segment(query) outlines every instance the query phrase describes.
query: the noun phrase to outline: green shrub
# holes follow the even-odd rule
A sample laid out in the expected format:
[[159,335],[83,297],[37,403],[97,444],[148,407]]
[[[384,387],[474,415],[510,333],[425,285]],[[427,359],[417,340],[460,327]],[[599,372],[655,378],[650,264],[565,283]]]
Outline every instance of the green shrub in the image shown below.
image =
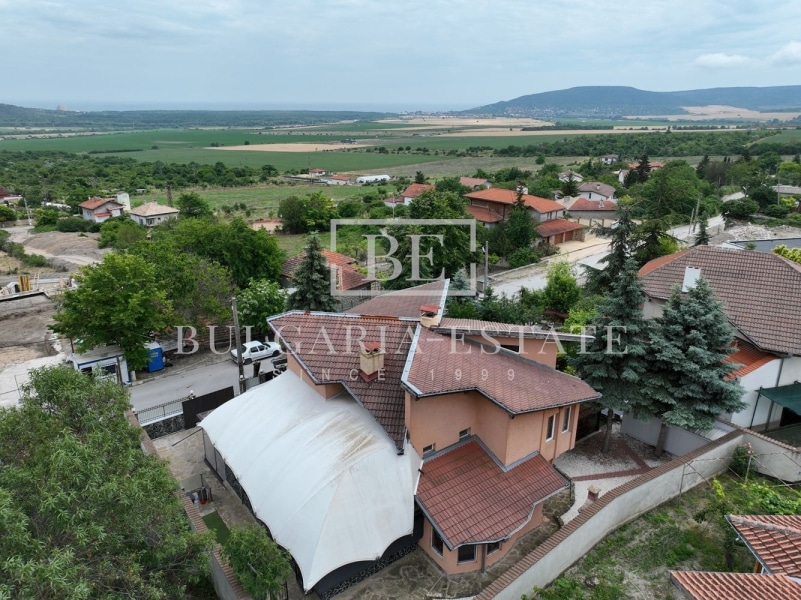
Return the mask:
[[540,256],[534,249],[527,248],[520,248],[512,253],[508,258],[508,261],[510,268],[516,268],[539,262]]
[[89,231],[94,223],[77,216],[71,216],[65,218],[59,219],[56,224],[56,230],[60,232],[84,232]]

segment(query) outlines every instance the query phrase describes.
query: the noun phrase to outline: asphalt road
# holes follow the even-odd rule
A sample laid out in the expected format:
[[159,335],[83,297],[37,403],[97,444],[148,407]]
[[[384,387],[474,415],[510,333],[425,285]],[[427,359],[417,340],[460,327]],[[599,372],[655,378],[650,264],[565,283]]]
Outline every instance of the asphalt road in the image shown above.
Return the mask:
[[[178,371],[171,371],[176,367],[169,367],[155,379],[135,384],[131,388],[131,403],[135,410],[140,411],[144,409],[187,397],[192,391],[197,397],[226,387],[233,386],[237,395],[239,391],[238,367],[232,360],[223,360],[214,364],[185,369]],[[243,366],[245,378],[253,376],[253,365]],[[271,365],[265,360],[260,368],[265,372]]]

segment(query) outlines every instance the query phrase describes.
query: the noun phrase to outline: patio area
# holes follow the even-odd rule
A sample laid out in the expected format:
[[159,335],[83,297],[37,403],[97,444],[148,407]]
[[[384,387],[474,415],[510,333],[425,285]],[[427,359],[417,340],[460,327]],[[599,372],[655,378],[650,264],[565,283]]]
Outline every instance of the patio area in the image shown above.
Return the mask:
[[[335,596],[338,600],[383,600],[439,598],[463,598],[472,597],[560,529],[557,519],[546,517],[542,525],[519,540],[507,556],[484,572],[452,576],[445,575],[420,548],[370,577]],[[597,488],[599,496],[656,466],[673,458],[666,453],[660,460],[653,458],[653,448],[620,433],[620,424],[616,423],[613,429],[612,448],[608,454],[602,454],[603,430],[580,441],[574,450],[564,454],[555,461],[555,466],[572,479],[575,487],[575,503],[562,517],[564,523],[574,518],[585,503],[590,486]],[[195,428],[153,440],[159,455],[168,461],[175,480],[193,486],[202,474],[203,484],[211,488],[211,499],[198,506],[201,516],[216,512],[228,528],[256,523],[254,517],[231,490],[223,484],[204,462],[202,430]],[[293,576],[288,579],[290,600],[317,599],[316,593],[304,594]]]

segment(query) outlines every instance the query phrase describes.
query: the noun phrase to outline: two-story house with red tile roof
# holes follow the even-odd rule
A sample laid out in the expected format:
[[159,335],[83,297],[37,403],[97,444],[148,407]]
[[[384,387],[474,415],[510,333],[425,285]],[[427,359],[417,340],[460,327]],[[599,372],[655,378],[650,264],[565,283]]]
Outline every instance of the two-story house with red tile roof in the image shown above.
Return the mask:
[[[584,229],[582,225],[564,219],[565,207],[555,201],[523,193],[521,198],[531,217],[538,223],[537,230],[546,242],[553,245],[580,238],[583,234]],[[499,188],[492,188],[466,193],[465,197],[469,203],[466,207],[467,212],[477,220],[487,226],[492,226],[499,222],[508,220],[519,196],[518,191]]]
[[82,217],[86,220],[92,221],[96,223],[101,223],[110,218],[122,216],[123,212],[123,205],[117,202],[117,198],[107,198],[93,197],[84,202],[79,205],[82,211]]
[[601,396],[581,380],[553,369],[561,334],[520,326],[441,318],[449,282],[437,281],[413,289],[383,294],[345,313],[288,312],[268,320],[287,351],[288,371],[225,404],[202,421],[208,464],[246,498],[248,506],[295,559],[304,589],[326,594],[419,546],[448,574],[482,570],[506,555],[518,539],[541,524],[543,503],[568,483],[552,466],[553,459],[574,446],[579,403]]
[[664,305],[675,287],[686,289],[700,277],[704,277],[723,306],[726,315],[735,332],[735,352],[726,359],[741,366],[733,374],[747,391],[743,397],[749,406],[735,415],[723,415],[737,425],[762,429],[801,422],[801,386],[798,382],[801,371],[801,315],[795,306],[801,295],[801,266],[775,254],[701,245],[650,261],[639,271],[647,299],[644,305],[645,316],[649,318],[660,316]]
[[426,184],[412,183],[399,195],[405,205],[409,205],[412,201],[426,191],[435,189],[435,186],[430,184]]

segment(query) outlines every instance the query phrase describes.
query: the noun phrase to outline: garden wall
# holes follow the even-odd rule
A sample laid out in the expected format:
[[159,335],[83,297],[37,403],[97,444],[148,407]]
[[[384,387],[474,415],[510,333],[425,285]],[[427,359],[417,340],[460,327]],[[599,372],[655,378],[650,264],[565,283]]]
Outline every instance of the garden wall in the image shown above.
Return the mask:
[[707,444],[696,451],[660,466],[609,492],[583,510],[576,517],[479,594],[475,600],[519,600],[523,594],[530,594],[534,587],[544,588],[582,557],[611,532],[645,513],[726,470],[731,460],[735,447],[743,443],[744,432],[736,430],[718,440]]

